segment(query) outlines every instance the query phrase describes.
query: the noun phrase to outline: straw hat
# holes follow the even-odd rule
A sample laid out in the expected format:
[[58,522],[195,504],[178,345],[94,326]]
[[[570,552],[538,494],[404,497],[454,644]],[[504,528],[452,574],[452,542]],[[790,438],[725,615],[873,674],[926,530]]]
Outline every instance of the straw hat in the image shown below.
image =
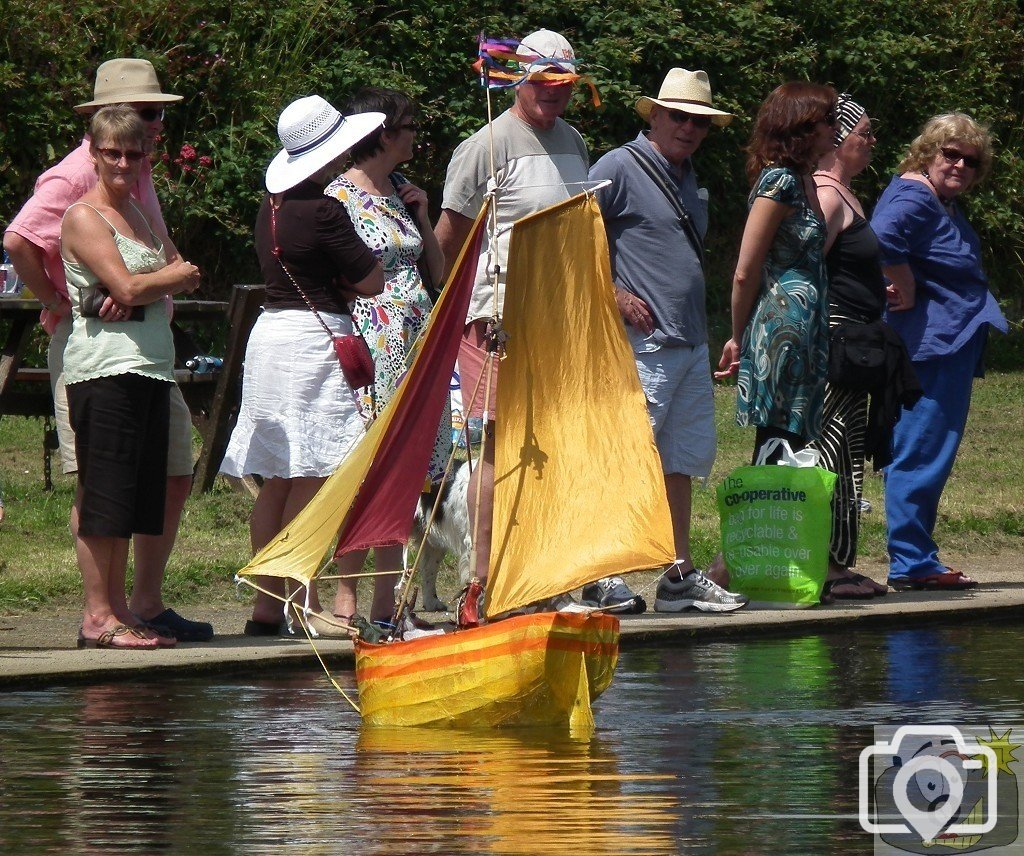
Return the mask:
[[270,193],[279,193],[289,189],[318,172],[384,123],[386,116],[378,111],[344,116],[320,96],[313,95],[298,99],[285,108],[278,121],[278,135],[284,148],[274,157],[266,172],[265,184]]
[[183,100],[182,96],[163,93],[154,68],[150,62],[142,59],[118,58],[104,62],[97,70],[93,100],[77,105],[73,108],[76,112],[87,113],[106,105],[122,103],[171,103]]
[[732,114],[712,108],[711,88],[707,74],[703,71],[691,71],[681,68],[672,68],[665,77],[657,98],[642,96],[636,103],[636,110],[645,121],[649,118],[652,106],[656,104],[666,108],[698,115],[708,115],[716,126],[723,127],[729,124],[733,118]]

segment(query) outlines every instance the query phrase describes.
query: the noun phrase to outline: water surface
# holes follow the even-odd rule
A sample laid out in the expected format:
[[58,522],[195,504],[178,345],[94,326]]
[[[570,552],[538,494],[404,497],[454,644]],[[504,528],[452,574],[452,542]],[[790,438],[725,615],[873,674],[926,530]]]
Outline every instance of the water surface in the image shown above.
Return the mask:
[[[871,839],[857,824],[857,759],[877,723],[955,723],[1024,728],[1024,679],[1011,654],[1024,640],[1016,625],[978,625],[930,630],[873,631],[784,639],[687,644],[625,651],[613,685],[595,707],[597,733],[587,742],[546,730],[462,732],[422,729],[368,730],[320,672],[270,673],[244,678],[171,679],[6,693],[0,697],[0,851],[7,853],[278,853],[286,846],[302,853],[654,854],[699,852],[733,854],[871,852]],[[334,676],[351,692],[355,687],[350,673]]]

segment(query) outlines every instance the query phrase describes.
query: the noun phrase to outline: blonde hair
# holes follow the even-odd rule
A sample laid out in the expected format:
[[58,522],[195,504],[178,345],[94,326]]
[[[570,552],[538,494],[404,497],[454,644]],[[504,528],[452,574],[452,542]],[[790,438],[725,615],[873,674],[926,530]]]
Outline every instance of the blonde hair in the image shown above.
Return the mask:
[[992,140],[987,127],[978,124],[968,114],[953,112],[934,116],[925,123],[919,135],[911,142],[908,152],[898,167],[898,173],[916,172],[925,173],[941,148],[955,142],[959,142],[977,148],[980,164],[976,171],[971,187],[981,182],[990,173],[992,162]]
[[103,107],[93,114],[89,126],[89,132],[91,140],[91,148],[96,149],[99,141],[123,145],[136,142],[142,147],[145,141],[146,129],[143,121],[134,108],[124,104],[117,104]]

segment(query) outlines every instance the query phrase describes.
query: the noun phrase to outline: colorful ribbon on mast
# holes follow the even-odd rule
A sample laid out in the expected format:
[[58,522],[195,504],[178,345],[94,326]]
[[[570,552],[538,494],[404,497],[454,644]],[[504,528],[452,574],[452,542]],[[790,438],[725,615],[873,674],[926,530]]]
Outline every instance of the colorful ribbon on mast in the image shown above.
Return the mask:
[[[526,82],[550,85],[559,85],[583,83],[590,88],[592,105],[600,107],[601,101],[593,80],[588,75],[581,75],[576,72],[576,60],[562,57],[547,57],[534,52],[517,40],[490,38],[481,33],[478,46],[478,58],[472,66],[479,76],[481,85],[491,89],[513,88]],[[539,66],[545,70],[530,70]]]

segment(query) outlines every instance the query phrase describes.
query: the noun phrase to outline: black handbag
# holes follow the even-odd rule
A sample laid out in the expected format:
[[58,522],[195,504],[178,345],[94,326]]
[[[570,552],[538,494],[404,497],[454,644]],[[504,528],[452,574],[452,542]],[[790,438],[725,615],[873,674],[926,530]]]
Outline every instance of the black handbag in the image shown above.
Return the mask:
[[867,323],[843,323],[832,329],[830,335],[828,369],[828,383],[859,391],[875,391],[886,384],[886,340],[884,322],[878,320]]
[[[99,318],[101,309],[109,293],[102,285],[96,285],[78,289],[78,306],[80,316],[84,318]],[[141,321],[145,319],[145,307],[141,306],[132,307],[131,314],[124,320]]]

